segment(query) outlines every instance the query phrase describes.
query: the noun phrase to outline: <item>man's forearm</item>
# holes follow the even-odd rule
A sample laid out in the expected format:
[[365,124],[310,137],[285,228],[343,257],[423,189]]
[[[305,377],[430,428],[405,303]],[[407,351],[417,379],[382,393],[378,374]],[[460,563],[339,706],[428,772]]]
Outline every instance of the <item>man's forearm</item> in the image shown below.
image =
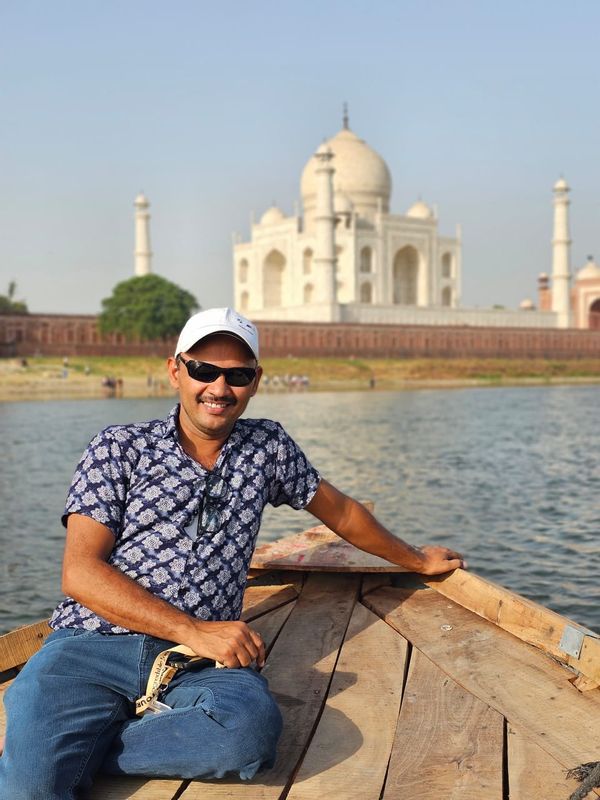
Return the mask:
[[376,520],[365,507],[338,490],[323,479],[307,509],[331,529],[358,548],[379,556],[408,570],[430,575],[443,573],[465,565],[461,555],[447,548],[438,546],[427,546],[419,548],[409,544],[395,536]]
[[193,633],[195,621],[187,614],[149,592],[145,588],[113,566],[99,558],[89,558],[77,563],[77,569],[66,572],[63,581],[63,590],[80,603],[111,623],[135,631],[171,641],[186,644]]
[[380,523],[376,519],[366,508],[356,501],[350,500],[348,509],[336,529],[337,534],[358,548],[379,556],[391,562],[402,566],[411,571],[420,572],[425,562],[425,557],[422,551],[399,538],[395,536]]

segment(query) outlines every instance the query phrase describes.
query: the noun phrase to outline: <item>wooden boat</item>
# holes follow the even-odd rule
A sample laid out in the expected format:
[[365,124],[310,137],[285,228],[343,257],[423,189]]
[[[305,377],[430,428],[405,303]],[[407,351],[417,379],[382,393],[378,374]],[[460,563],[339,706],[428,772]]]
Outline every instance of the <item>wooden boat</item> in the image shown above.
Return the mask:
[[[275,767],[248,782],[231,779],[208,782],[98,778],[90,800],[223,800],[314,800],[322,798],[337,800],[432,800],[444,797],[468,800],[566,800],[580,785],[566,774],[567,769],[600,759],[600,640],[596,634],[555,613],[463,570],[427,580],[359,551],[321,527],[257,548],[245,596],[244,618],[262,633],[269,649],[265,673],[283,711],[285,726]],[[27,658],[38,649],[48,631],[46,622],[28,626],[0,637],[1,693]]]

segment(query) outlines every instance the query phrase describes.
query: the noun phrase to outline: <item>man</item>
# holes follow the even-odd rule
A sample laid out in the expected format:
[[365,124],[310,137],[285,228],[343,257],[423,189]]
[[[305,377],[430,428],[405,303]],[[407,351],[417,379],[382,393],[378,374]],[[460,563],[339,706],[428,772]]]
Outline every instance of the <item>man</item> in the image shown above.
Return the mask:
[[[91,442],[75,472],[63,519],[67,529],[63,571],[64,598],[50,621],[54,630],[6,694],[7,741],[0,763],[0,797],[12,800],[64,800],[80,797],[100,769],[110,773],[209,779],[231,773],[247,778],[273,763],[282,719],[264,679],[251,665],[263,666],[265,654],[260,634],[239,620],[247,572],[265,504],[305,508],[354,545],[418,572],[435,575],[461,566],[461,556],[443,547],[414,548],[392,535],[362,506],[323,480],[279,424],[266,420],[240,419],[260,381],[258,338],[254,325],[231,309],[214,309],[196,314],[186,324],[168,364],[169,381],[179,394],[179,404],[164,421],[108,427]],[[154,705],[159,713],[134,714],[134,703],[144,692],[156,657],[175,644],[182,645],[201,658],[175,674]]]

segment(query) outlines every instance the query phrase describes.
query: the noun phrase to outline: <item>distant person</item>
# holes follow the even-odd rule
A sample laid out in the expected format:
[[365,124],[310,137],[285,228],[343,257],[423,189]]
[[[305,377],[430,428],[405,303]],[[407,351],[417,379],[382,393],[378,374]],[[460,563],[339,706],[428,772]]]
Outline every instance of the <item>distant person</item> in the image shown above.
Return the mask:
[[[241,418],[261,379],[258,334],[254,325],[231,309],[213,309],[196,314],[185,324],[167,368],[171,386],[178,392],[179,402],[164,420],[108,427],[91,441],[75,472],[62,519],[67,528],[63,573],[64,598],[50,620],[53,632],[6,692],[7,728],[6,747],[0,762],[0,798],[69,800],[86,794],[98,770],[119,774],[209,779],[233,773],[247,779],[273,764],[282,718],[265,680],[251,665],[263,666],[266,652],[260,633],[239,620],[249,565],[265,504],[305,508],[351,543],[413,571],[434,575],[462,566],[460,554],[439,546],[413,547],[390,533],[365,508],[323,479],[277,421]],[[157,698],[159,712],[136,717],[133,702],[144,690],[156,657],[175,643],[184,644],[205,660],[189,664]]]

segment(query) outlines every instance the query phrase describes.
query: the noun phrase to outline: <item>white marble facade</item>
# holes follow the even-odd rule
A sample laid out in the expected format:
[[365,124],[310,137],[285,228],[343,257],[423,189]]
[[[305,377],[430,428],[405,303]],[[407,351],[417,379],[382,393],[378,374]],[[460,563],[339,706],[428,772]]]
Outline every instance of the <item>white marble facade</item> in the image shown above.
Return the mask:
[[[234,249],[234,290],[236,307],[256,320],[342,321],[346,319],[400,323],[418,309],[442,312],[440,323],[447,315],[443,313],[460,306],[461,272],[461,244],[458,229],[456,237],[440,236],[436,214],[420,199],[404,214],[390,214],[392,179],[385,161],[349,128],[345,118],[343,130],[323,144],[305,166],[301,180],[303,215],[287,216],[276,206],[270,207],[252,227],[250,241],[235,240]],[[331,181],[328,189],[326,169],[319,171],[319,153],[330,152]],[[335,282],[331,287],[326,272],[331,267],[335,274]],[[334,259],[329,259],[329,241],[333,241]],[[327,211],[328,203],[333,204],[333,213]]]

